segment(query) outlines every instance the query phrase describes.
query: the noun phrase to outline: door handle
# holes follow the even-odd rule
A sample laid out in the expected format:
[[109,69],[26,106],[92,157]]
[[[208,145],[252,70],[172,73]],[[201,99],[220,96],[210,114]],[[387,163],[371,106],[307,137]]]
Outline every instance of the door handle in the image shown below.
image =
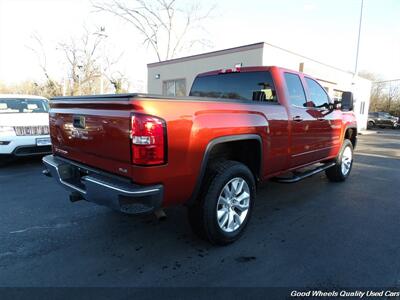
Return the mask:
[[299,122],[304,120],[303,119],[301,116],[294,116],[293,119],[293,121]]

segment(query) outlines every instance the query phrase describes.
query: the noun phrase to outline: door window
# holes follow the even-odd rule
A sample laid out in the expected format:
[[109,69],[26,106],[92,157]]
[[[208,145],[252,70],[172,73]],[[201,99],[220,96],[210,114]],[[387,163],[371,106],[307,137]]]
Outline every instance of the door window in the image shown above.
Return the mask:
[[304,89],[299,76],[295,74],[291,73],[284,73],[285,80],[286,82],[286,86],[289,97],[289,101],[291,105],[303,107],[305,106],[306,100]]
[[305,79],[307,84],[310,95],[311,101],[313,105],[310,106],[317,107],[323,107],[324,105],[329,103],[329,97],[326,92],[324,88],[322,88],[315,80],[306,77]]

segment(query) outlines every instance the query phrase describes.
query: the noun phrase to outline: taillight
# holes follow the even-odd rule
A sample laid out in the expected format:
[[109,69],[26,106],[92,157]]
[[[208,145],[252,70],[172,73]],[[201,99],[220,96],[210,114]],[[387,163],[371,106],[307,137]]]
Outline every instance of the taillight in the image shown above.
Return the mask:
[[165,121],[159,118],[152,116],[140,114],[133,114],[131,118],[131,131],[132,153],[132,163],[140,165],[157,165],[166,163],[166,128]]

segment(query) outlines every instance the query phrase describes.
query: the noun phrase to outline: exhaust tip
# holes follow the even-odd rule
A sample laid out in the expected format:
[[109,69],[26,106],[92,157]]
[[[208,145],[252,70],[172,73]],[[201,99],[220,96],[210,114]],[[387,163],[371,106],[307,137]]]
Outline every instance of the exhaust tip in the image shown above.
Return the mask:
[[164,210],[163,209],[159,209],[155,211],[154,212],[154,213],[157,219],[161,221],[161,220],[165,220],[167,217],[167,216]]

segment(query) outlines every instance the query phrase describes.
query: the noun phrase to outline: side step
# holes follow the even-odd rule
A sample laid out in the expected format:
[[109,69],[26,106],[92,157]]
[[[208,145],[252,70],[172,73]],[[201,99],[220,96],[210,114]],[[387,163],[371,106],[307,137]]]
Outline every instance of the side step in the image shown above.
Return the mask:
[[293,177],[284,178],[286,177],[276,177],[272,179],[273,181],[281,183],[294,183],[302,180],[306,178],[310,177],[323,171],[335,165],[335,162],[331,162],[333,163],[328,163],[314,169],[300,173],[295,173],[294,172]]

